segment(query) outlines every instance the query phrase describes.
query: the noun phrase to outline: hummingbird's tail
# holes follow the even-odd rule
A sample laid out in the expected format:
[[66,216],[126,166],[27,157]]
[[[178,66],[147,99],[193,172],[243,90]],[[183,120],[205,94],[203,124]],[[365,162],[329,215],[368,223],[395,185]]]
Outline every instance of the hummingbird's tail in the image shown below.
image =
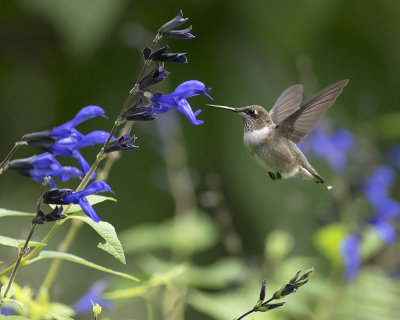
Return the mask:
[[324,184],[327,189],[330,190],[334,188],[326,182],[318,173],[312,173],[312,174],[315,179],[316,183],[320,183]]

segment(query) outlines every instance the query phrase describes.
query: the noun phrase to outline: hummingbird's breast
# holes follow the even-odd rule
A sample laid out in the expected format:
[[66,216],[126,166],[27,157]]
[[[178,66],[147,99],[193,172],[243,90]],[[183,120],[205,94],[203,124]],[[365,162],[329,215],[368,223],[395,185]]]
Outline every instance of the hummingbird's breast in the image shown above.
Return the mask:
[[273,127],[267,126],[261,129],[245,132],[244,137],[244,143],[249,151],[263,167],[267,169],[268,171],[277,172],[284,174],[293,170],[296,165],[296,160],[289,147],[287,139],[284,138],[278,135]]

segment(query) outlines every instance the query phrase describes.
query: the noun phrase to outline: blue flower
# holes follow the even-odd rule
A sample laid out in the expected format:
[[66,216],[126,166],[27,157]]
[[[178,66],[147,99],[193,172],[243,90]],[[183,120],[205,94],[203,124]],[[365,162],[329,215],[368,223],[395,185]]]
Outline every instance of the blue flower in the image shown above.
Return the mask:
[[194,80],[190,80],[192,81],[187,81],[178,86],[171,94],[164,95],[160,94],[152,94],[148,92],[144,93],[145,97],[155,105],[153,109],[153,114],[164,113],[172,109],[176,109],[180,112],[186,115],[190,122],[194,125],[200,125],[204,123],[204,121],[195,119],[196,117],[201,111],[200,109],[194,112],[189,104],[186,100],[187,98],[198,95],[203,94],[207,96],[212,99],[207,93],[212,89],[206,87],[202,82]]
[[393,243],[397,238],[396,232],[394,228],[390,222],[386,219],[381,218],[377,217],[374,217],[369,221],[371,225],[372,225],[379,235],[382,240],[386,243]]
[[394,183],[395,177],[395,171],[390,167],[385,165],[381,165],[376,168],[369,177],[366,181],[364,187],[364,193],[366,197],[374,208],[379,216],[395,217],[400,215],[400,204],[397,200],[390,199],[389,194],[389,187]]
[[360,241],[360,236],[355,234],[351,234],[343,239],[342,244],[341,252],[344,260],[344,268],[345,278],[348,280],[353,280],[357,275],[361,265]]
[[56,155],[64,157],[75,157],[78,161],[79,166],[84,173],[85,174],[90,170],[90,166],[78,150],[85,147],[89,146],[93,146],[97,144],[104,144],[109,136],[109,133],[104,131],[93,131],[86,135],[87,136],[82,135],[78,136],[74,133],[66,138],[61,139],[51,146],[51,151]]
[[337,172],[342,171],[346,165],[346,159],[347,153],[355,146],[355,139],[352,133],[344,129],[340,129],[330,134],[327,129],[322,126],[318,126],[311,134],[309,138],[299,145],[302,150],[307,154],[311,149],[318,157],[327,159],[332,169]]
[[[65,166],[58,169],[33,169],[26,171],[26,175],[30,177],[33,180],[37,182],[42,183],[44,180],[44,178],[49,176],[55,178],[53,177],[58,177],[62,181],[66,181],[70,179],[72,177],[80,177],[82,176],[82,172],[76,168],[74,167],[69,166]],[[23,170],[18,173],[24,174]]]
[[392,163],[398,168],[400,168],[400,145],[396,145],[396,146],[390,148],[388,152],[388,155],[391,162]]
[[99,222],[100,220],[97,215],[93,208],[90,204],[86,197],[89,195],[95,194],[103,192],[113,192],[109,185],[102,181],[95,181],[88,186],[84,190],[72,193],[68,193],[63,195],[62,199],[63,203],[58,202],[52,204],[67,204],[71,203],[75,204],[79,204],[85,214],[91,218],[95,222]]
[[396,233],[391,223],[391,219],[400,217],[400,202],[390,198],[389,193],[389,189],[395,180],[395,171],[390,167],[386,165],[382,165],[377,167],[367,179],[364,186],[364,194],[375,210],[375,216],[370,221],[371,224],[385,243],[392,243],[396,238]]
[[0,314],[6,316],[10,316],[17,315],[17,313],[12,309],[5,306],[4,305],[1,309],[1,310]]
[[82,177],[82,172],[74,167],[67,166],[63,166],[55,159],[55,155],[50,153],[45,153],[40,155],[35,155],[31,157],[22,159],[18,159],[8,162],[7,169],[14,170],[21,174],[29,177],[35,181],[42,183],[45,177],[59,177],[62,181],[66,181],[73,177]]
[[97,106],[87,106],[80,110],[74,119],[64,124],[49,130],[27,134],[21,138],[28,143],[28,145],[47,151],[51,151],[51,148],[57,140],[63,139],[73,134],[77,137],[83,136],[74,128],[79,124],[89,119],[99,116],[104,116],[104,110]]
[[111,301],[104,298],[100,295],[108,288],[108,283],[103,280],[95,282],[92,287],[77,301],[75,305],[75,309],[78,314],[84,314],[91,313],[93,308],[92,301],[94,304],[98,304],[103,308],[110,310],[113,308]]
[[88,106],[81,109],[75,117],[70,121],[53,129],[50,135],[50,137],[57,140],[62,139],[76,132],[75,127],[81,123],[94,117],[101,116],[105,117],[105,112],[101,107],[95,106]]

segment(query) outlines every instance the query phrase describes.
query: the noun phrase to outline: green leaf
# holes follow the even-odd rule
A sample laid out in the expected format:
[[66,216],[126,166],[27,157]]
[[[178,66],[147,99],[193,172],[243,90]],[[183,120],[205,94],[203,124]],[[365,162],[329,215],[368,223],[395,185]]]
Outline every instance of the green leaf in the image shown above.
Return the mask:
[[73,318],[63,315],[54,313],[52,312],[47,312],[46,315],[48,315],[52,317],[52,319],[61,320],[74,320]]
[[[23,246],[24,245],[26,240],[20,240],[3,236],[0,235],[0,243],[1,245],[10,246],[18,248]],[[46,245],[46,244],[34,241],[30,241],[29,244],[30,247],[41,247]]]
[[125,230],[119,234],[121,241],[124,244],[125,252],[133,253],[144,252],[157,249],[171,249],[187,252],[198,252],[210,248],[217,242],[218,234],[215,224],[209,216],[201,212],[189,212],[178,219],[168,220],[163,223],[141,225]]
[[115,229],[110,223],[103,221],[97,223],[87,216],[83,215],[74,214],[67,217],[69,218],[81,220],[91,226],[105,241],[105,243],[99,243],[98,248],[102,249],[113,256],[122,263],[126,264],[125,256],[124,251],[116,233]]
[[333,263],[341,263],[342,259],[340,248],[341,240],[347,235],[348,231],[346,226],[342,223],[333,223],[323,227],[319,229],[315,232],[313,237],[314,243],[316,247],[320,252],[323,255]]
[[34,213],[29,213],[17,211],[5,209],[4,208],[0,208],[0,219],[1,217],[14,216],[36,216],[36,214]]
[[[232,283],[238,283],[242,281],[245,274],[246,269],[241,260],[234,258],[221,258],[221,259],[211,264],[203,266],[200,266],[192,264],[187,264],[185,272],[180,279],[182,282],[191,286],[206,289],[224,289]],[[138,263],[142,270],[148,274],[153,274],[162,271],[166,272],[174,267],[174,263],[168,262],[157,258],[151,255],[139,258]]]
[[172,281],[176,278],[182,275],[186,270],[185,265],[178,265],[165,272],[154,272],[148,281],[143,284],[130,287],[123,289],[116,290],[111,292],[107,292],[103,294],[104,298],[109,299],[123,299],[130,298],[138,296],[144,296],[146,292],[154,288],[169,284]]
[[91,268],[108,273],[112,274],[131,280],[135,281],[139,281],[137,278],[128,274],[116,271],[96,264],[88,261],[78,256],[72,254],[53,251],[41,251],[38,257],[25,262],[25,264],[29,264],[43,259],[60,259],[73,262],[84,265]]
[[[13,284],[11,284],[10,288],[7,294],[7,297],[4,299],[7,299],[14,295],[15,293],[15,288]],[[1,287],[0,294],[1,298],[5,297],[4,296],[5,291],[8,285],[8,280],[7,283],[6,283]]]

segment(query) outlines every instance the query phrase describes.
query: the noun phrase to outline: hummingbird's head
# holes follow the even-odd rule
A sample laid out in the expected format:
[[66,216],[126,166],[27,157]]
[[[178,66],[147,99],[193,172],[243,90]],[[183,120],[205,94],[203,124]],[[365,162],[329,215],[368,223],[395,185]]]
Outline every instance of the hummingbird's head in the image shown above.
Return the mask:
[[242,108],[234,108],[223,106],[211,105],[207,105],[210,106],[220,108],[232,111],[237,113],[243,118],[245,127],[245,131],[250,131],[265,128],[263,127],[273,125],[273,122],[267,110],[260,106],[256,105],[247,106]]

